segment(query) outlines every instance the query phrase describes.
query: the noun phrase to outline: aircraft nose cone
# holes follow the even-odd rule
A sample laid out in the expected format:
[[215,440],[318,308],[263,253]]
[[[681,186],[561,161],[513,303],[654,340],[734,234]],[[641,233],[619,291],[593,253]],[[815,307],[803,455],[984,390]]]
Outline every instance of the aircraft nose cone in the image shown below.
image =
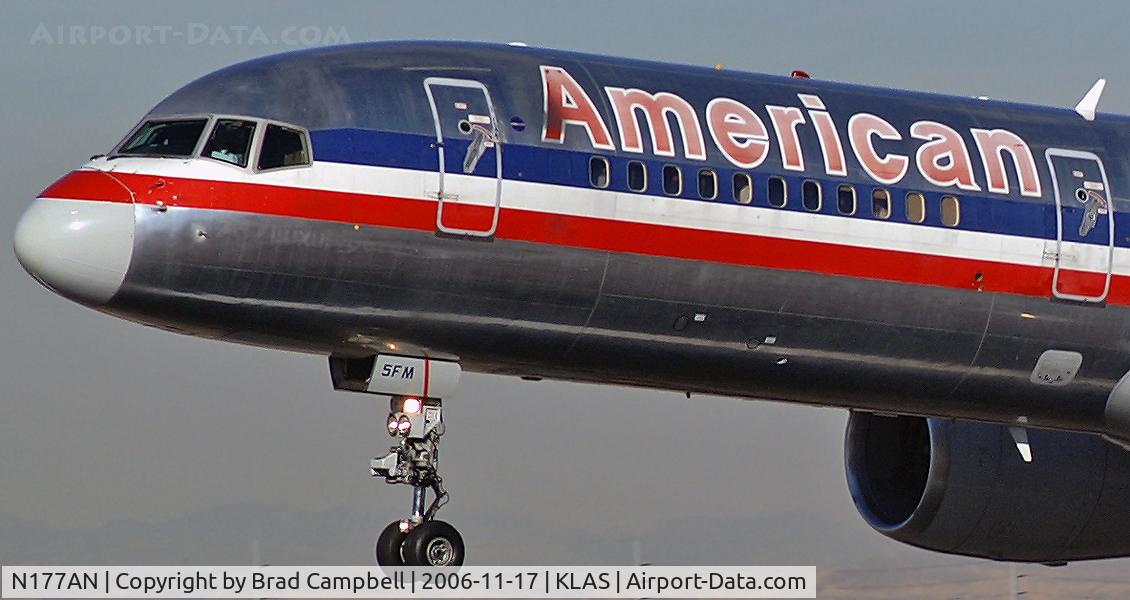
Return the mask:
[[35,200],[22,216],[16,227],[14,249],[20,264],[38,281],[58,294],[87,305],[101,305],[108,301],[120,288],[131,260],[134,234],[133,205],[129,203],[49,198],[42,197]]

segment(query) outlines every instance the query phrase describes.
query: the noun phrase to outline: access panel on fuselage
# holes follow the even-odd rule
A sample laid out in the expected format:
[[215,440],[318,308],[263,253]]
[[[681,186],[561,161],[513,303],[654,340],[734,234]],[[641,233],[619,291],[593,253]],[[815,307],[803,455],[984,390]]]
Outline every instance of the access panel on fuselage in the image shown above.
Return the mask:
[[483,83],[474,80],[431,77],[424,81],[435,125],[436,137],[435,145],[440,159],[435,189],[427,190],[438,199],[436,226],[441,233],[472,237],[492,237],[497,229],[502,185],[502,140],[489,90]]
[[1100,302],[1106,299],[1110,285],[1114,237],[1114,223],[1109,184],[1100,158],[1092,153],[1052,148],[1047,150],[1046,156],[1053,179],[1056,207],[1056,254],[1052,293],[1054,297],[1077,301]]

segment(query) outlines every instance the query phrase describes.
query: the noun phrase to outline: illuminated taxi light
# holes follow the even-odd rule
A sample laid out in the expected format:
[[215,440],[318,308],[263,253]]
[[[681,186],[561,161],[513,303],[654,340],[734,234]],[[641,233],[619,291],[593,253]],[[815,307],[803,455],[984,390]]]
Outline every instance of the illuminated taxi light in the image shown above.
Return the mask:
[[397,425],[398,431],[402,434],[406,434],[410,432],[412,425],[410,421],[407,417],[401,417]]
[[398,422],[396,416],[390,416],[387,423],[387,428],[390,434],[393,435],[398,431]]
[[410,414],[418,414],[422,409],[422,402],[416,398],[406,398],[403,403],[403,412]]

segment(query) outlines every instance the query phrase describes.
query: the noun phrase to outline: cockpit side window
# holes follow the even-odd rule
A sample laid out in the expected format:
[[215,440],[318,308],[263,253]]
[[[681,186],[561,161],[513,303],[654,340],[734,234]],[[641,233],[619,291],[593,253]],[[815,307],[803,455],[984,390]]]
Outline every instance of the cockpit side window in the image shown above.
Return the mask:
[[305,135],[302,131],[291,128],[273,124],[267,124],[257,165],[258,170],[264,170],[285,167],[307,165],[311,163]]
[[154,120],[145,122],[130,139],[120,146],[117,154],[148,156],[181,157],[191,157],[207,123],[207,119]]
[[202,152],[202,156],[233,164],[242,167],[247,167],[251,144],[256,125],[255,121],[250,121],[230,119],[218,119]]

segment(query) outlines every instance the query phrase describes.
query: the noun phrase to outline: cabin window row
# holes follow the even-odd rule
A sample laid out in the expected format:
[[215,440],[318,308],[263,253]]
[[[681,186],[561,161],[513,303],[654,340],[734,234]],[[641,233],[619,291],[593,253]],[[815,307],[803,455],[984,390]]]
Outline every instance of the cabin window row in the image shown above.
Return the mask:
[[[627,163],[626,170],[627,187],[634,192],[648,192],[648,167],[643,161],[633,160]],[[673,196],[682,195],[684,187],[682,171],[679,166],[668,164],[662,167],[661,176],[661,186],[664,193]],[[589,170],[590,183],[593,187],[604,189],[610,185],[611,173],[609,161],[603,157],[593,155],[590,159]],[[710,200],[716,199],[718,195],[718,176],[713,169],[700,169],[697,176],[697,192],[700,198]],[[750,188],[746,193],[752,198]]]
[[[814,180],[803,180],[801,195],[801,204],[804,209],[811,212],[820,212],[824,206],[824,189],[821,182]],[[859,211],[859,201],[856,187],[851,184],[839,184],[836,188],[836,210],[840,215],[856,215]],[[923,223],[927,216],[927,201],[924,193],[912,191],[906,193],[904,197],[906,219],[912,223]],[[892,214],[892,193],[884,188],[872,188],[870,202],[871,216],[880,219],[889,219]],[[955,195],[941,195],[939,206],[940,220],[944,226],[955,227],[960,224],[960,201]],[[772,206],[782,208],[788,205],[787,181],[783,177],[772,176],[767,179],[767,202]],[[735,200],[744,203],[749,203],[745,199],[747,192],[743,189],[740,200],[735,187]]]
[[[801,189],[801,206],[810,213],[823,211],[825,199],[823,183],[815,180],[804,180]],[[859,200],[856,187],[851,184],[838,184],[836,188],[836,211],[840,214],[849,216],[859,214]],[[923,223],[927,217],[927,199],[923,192],[912,191],[905,194],[904,199],[906,219],[912,223]],[[771,206],[782,209],[789,204],[788,182],[780,176],[769,176],[766,181],[767,202]],[[871,188],[870,216],[880,219],[889,219],[892,214],[892,193],[884,188]],[[947,194],[940,197],[939,213],[941,224],[950,227],[957,227],[960,223],[960,200],[956,196]],[[752,200],[752,187],[749,176],[739,172],[735,176],[734,201],[748,205]]]
[[[818,181],[809,179],[803,181],[801,187],[801,204],[804,209],[811,212],[820,212],[824,207],[824,185]],[[777,208],[785,208],[789,202],[788,182],[780,176],[771,176],[766,179],[765,189],[767,204]],[[859,202],[856,187],[851,184],[840,184],[836,187],[835,204],[838,213],[844,215],[857,215]],[[912,223],[923,223],[927,216],[927,202],[924,193],[911,191],[904,195],[906,219]],[[755,197],[753,180],[748,173],[736,172],[732,178],[732,199],[739,204],[751,204]],[[641,161],[633,160],[628,162],[626,169],[628,189],[634,192],[647,192],[648,177],[647,165]],[[697,192],[700,199],[715,200],[719,194],[718,175],[713,169],[699,169],[697,176]],[[892,192],[884,188],[872,188],[871,193],[871,216],[880,219],[889,219],[892,213]],[[955,195],[942,195],[939,204],[939,214],[942,225],[955,228],[960,222],[960,201]],[[593,156],[590,160],[590,183],[594,187],[603,189],[609,187],[611,174],[609,161],[605,157]],[[666,195],[679,196],[683,191],[682,171],[677,165],[663,165],[661,182],[663,191]]]

